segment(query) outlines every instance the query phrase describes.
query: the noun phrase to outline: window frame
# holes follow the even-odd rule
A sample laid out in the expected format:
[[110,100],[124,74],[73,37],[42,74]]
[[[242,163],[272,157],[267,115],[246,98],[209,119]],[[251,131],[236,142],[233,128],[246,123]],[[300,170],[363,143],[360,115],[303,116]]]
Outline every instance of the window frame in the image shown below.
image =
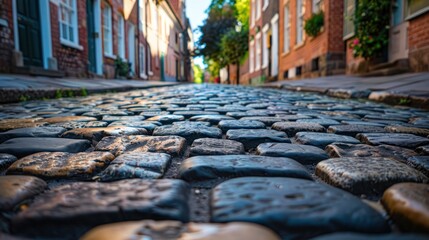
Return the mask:
[[[283,14],[284,20],[283,18],[284,24],[284,32],[283,37],[284,35],[283,44],[283,53],[287,53],[290,52],[291,41],[290,40],[290,30],[291,26],[290,15],[290,7],[288,2],[284,7],[284,16]],[[286,11],[287,9],[287,13],[286,15]]]
[[264,11],[268,8],[269,4],[269,0],[263,0],[264,2],[263,6],[262,7],[262,11]]
[[268,38],[269,26],[267,25],[263,28],[262,33],[262,68],[267,68],[269,64],[268,44]]
[[410,13],[410,4],[409,2],[413,0],[404,0],[405,5],[404,12],[405,19],[406,21],[419,16],[429,11],[429,5],[418,10],[411,14]]
[[254,40],[251,40],[249,44],[249,57],[250,61],[249,65],[250,73],[253,73],[255,70],[255,47]]
[[297,0],[296,5],[296,33],[295,42],[298,46],[304,43],[304,37],[305,39],[304,32],[304,17],[305,13],[304,6],[304,0]]
[[[103,19],[102,30],[103,28],[103,51],[105,56],[114,58],[113,51],[113,40],[112,15],[112,11],[113,11],[111,6],[105,2],[102,15]],[[107,17],[106,15],[107,12]]]
[[[66,45],[73,47],[79,47],[78,21],[78,18],[77,13],[78,15],[77,6],[77,1],[75,0],[69,0],[67,1],[71,1],[71,5],[66,3],[62,0],[59,3],[58,9],[59,19],[60,43]],[[62,19],[63,16],[62,11],[63,7],[68,13],[67,17],[69,18],[70,22],[64,22]],[[67,31],[67,36],[63,36],[63,25],[66,25],[67,28],[66,33]],[[72,30],[73,35],[73,39],[70,39],[70,30]]]
[[[344,8],[343,27],[343,40],[346,40],[354,36],[355,34],[355,26],[353,21],[348,19],[349,18],[355,14],[356,8],[356,4],[357,4],[356,0],[344,0]],[[352,25],[352,30],[347,29],[346,27],[351,21]],[[349,4],[349,1],[353,1],[353,4]],[[353,15],[349,15],[349,13],[351,14]]]
[[118,14],[118,20],[117,24],[118,28],[117,39],[118,37],[118,56],[122,58],[122,59],[126,59],[125,54],[125,21],[124,17],[120,14]]
[[256,34],[255,41],[256,41],[255,48],[255,71],[257,71],[261,69],[262,51],[262,47],[261,36],[261,32],[260,32]]

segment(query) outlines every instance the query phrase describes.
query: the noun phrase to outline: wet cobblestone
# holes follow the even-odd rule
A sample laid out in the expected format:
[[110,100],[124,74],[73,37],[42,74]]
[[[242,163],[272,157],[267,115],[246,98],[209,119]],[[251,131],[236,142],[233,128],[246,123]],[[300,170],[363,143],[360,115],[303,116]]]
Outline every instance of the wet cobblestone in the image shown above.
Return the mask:
[[378,103],[339,99],[313,94],[266,89],[213,85],[183,85],[179,86],[53,100],[24,102],[0,106],[0,237],[52,239],[77,239],[94,227],[100,226],[85,235],[84,239],[120,239],[124,237],[151,239],[221,239],[358,239],[376,237],[382,239],[424,239],[428,233],[429,203],[429,112],[417,109],[389,106]]

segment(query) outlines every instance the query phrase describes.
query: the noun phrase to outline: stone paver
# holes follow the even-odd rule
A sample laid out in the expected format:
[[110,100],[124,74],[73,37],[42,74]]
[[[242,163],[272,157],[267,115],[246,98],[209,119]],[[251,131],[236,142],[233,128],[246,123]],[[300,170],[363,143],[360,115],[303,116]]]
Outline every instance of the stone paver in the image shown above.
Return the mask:
[[295,135],[295,139],[297,143],[306,145],[310,145],[322,148],[324,148],[328,145],[337,142],[342,143],[357,144],[361,143],[356,139],[354,138],[353,137],[335,134],[327,133],[322,133],[304,132],[300,132]]
[[287,133],[287,135],[291,137],[296,135],[296,133],[301,132],[324,132],[325,128],[319,124],[315,123],[307,123],[287,122],[277,122],[272,125],[272,128],[279,131],[283,131]]
[[222,132],[219,128],[202,126],[197,127],[190,125],[168,125],[155,128],[153,135],[156,136],[169,136],[174,135],[184,137],[187,141],[190,145],[195,139],[202,138],[222,138]]
[[335,143],[327,146],[326,151],[329,155],[329,156],[334,158],[337,157],[389,157],[401,160],[404,160],[416,155],[418,154],[410,149],[393,146],[387,145],[383,145],[373,146],[362,144],[353,144],[339,143]]
[[0,176],[0,211],[11,211],[18,204],[22,202],[27,199],[31,198],[45,190],[47,186],[46,182],[36,177],[28,176]]
[[270,228],[279,234],[285,239],[301,239],[337,231],[346,231],[376,233],[387,232],[389,228],[383,217],[359,199],[345,192],[330,186],[307,180],[287,178],[250,177],[230,180],[215,187],[211,194],[211,222],[228,222],[241,221],[257,223]]
[[93,229],[82,237],[81,240],[93,240],[110,239],[114,240],[125,239],[170,239],[193,240],[217,240],[215,239],[230,240],[242,239],[251,240],[281,240],[272,230],[256,224],[246,223],[209,224],[199,223],[191,223],[185,224],[175,221],[147,221],[129,222],[103,225]]
[[[307,239],[333,233],[334,240],[343,234],[353,234],[350,239],[376,232],[382,239],[417,237],[414,229],[401,227],[393,213],[385,210],[379,201],[384,191],[393,184],[405,182],[428,182],[429,170],[429,113],[424,110],[398,106],[394,107],[374,102],[332,98],[327,96],[301,92],[261,88],[207,84],[196,85],[184,84],[174,86],[94,95],[82,97],[20,102],[0,105],[0,177],[26,177],[39,176],[45,182],[43,190],[13,204],[0,216],[0,232],[8,234],[7,238],[62,239],[79,239],[85,232],[98,225],[119,222],[124,225],[103,239],[113,239],[113,234],[123,234],[131,238],[174,239],[164,235],[183,233],[178,239],[268,239],[273,235],[257,236],[265,230],[237,224],[234,218],[243,216],[242,221],[260,223],[274,231],[283,239]],[[329,95],[342,97],[368,94],[361,90],[345,91],[331,89]],[[140,231],[147,222],[151,232],[130,232],[129,223],[123,221],[139,221]],[[199,223],[183,224],[167,223],[165,229],[160,220],[190,221]],[[228,187],[227,195],[220,192],[229,181],[241,182]],[[210,223],[210,219],[226,219],[227,225]],[[117,81],[111,84],[128,84],[133,81]],[[394,233],[379,235],[391,227]],[[108,225],[103,232],[112,230],[115,225]],[[68,80],[69,85],[78,86],[76,82]],[[12,185],[13,189],[20,193],[20,187]],[[216,196],[219,201],[210,200],[210,195]],[[189,189],[185,183],[180,178],[189,182]],[[362,87],[354,82],[354,87]]]
[[262,143],[257,148],[257,152],[259,155],[277,157],[286,157],[291,158],[303,164],[315,164],[321,161],[329,158],[327,154],[321,149],[313,146],[296,144],[280,143]]
[[354,194],[367,194],[365,195],[379,194],[389,187],[397,183],[408,182],[429,183],[429,178],[418,171],[398,161],[388,158],[375,157],[357,158],[350,157],[348,158],[334,158],[322,161],[317,164],[315,174],[330,185],[341,188]]
[[307,179],[312,179],[306,168],[294,160],[287,158],[280,158],[261,156],[235,155],[226,155],[224,156],[199,156],[186,159],[183,163],[179,172],[179,176],[183,179],[189,182],[195,180],[199,181],[210,180],[220,178],[230,178],[248,176],[261,176],[284,177],[302,178]]
[[13,155],[0,153],[0,171],[2,171],[6,169],[13,163],[18,159],[14,156]]
[[18,157],[23,157],[34,153],[41,152],[68,152],[75,153],[84,151],[90,147],[90,143],[88,140],[56,138],[15,138],[6,141],[0,145],[0,152],[5,153],[11,154]]
[[269,142],[283,142],[290,143],[290,138],[289,140],[284,132],[274,130],[262,129],[238,129],[236,130],[229,130],[226,134],[227,139],[228,139],[240,142],[244,144],[246,150],[256,148],[259,144]]
[[254,120],[223,120],[219,122],[218,126],[223,132],[227,132],[228,130],[235,129],[265,129],[265,124],[262,122]]
[[84,139],[99,141],[104,137],[107,136],[134,135],[147,135],[148,133],[146,129],[142,128],[138,128],[119,126],[110,126],[112,127],[98,128],[84,128],[74,129],[66,132],[61,136],[65,138]]
[[406,233],[402,234],[395,233],[387,234],[370,234],[348,233],[337,233],[335,234],[331,234],[320,236],[321,237],[312,238],[312,240],[346,240],[344,239],[351,240],[364,240],[362,239],[369,240],[425,240],[429,237],[427,235]]
[[381,127],[364,125],[355,125],[351,124],[349,125],[340,125],[330,126],[327,130],[328,133],[333,133],[341,135],[345,135],[353,137],[360,133],[384,133],[388,131],[386,130]]
[[26,137],[58,137],[63,133],[67,130],[66,129],[61,127],[36,127],[34,128],[22,128],[11,130],[4,132],[0,133],[0,143],[1,143],[8,140],[13,138]]
[[101,151],[108,151],[117,156],[125,152],[155,152],[166,153],[175,156],[181,155],[183,152],[186,144],[186,140],[184,138],[176,136],[160,136],[156,137],[148,136],[127,136],[117,137],[111,136],[103,138],[96,146],[94,150]]
[[124,180],[108,183],[96,183],[80,182],[63,185],[55,188],[40,196],[30,205],[26,211],[21,212],[12,219],[11,227],[13,232],[29,236],[36,235],[54,237],[62,236],[66,231],[73,231],[79,235],[98,225],[121,221],[152,218],[159,219],[185,221],[189,220],[187,200],[188,185],[181,180],[149,180],[133,179],[131,180]]
[[66,178],[82,180],[86,180],[90,179],[102,169],[108,165],[114,158],[113,154],[106,152],[74,153],[56,152],[40,152],[20,159],[13,163],[7,170],[7,174],[19,174],[32,175],[44,178]]
[[377,145],[384,144],[391,145],[408,148],[414,149],[422,145],[429,144],[429,139],[411,134],[393,133],[363,133],[357,135],[357,138],[364,143],[373,145]]
[[382,202],[393,221],[401,228],[407,231],[413,231],[429,233],[429,184],[407,183],[401,183],[393,186],[386,190],[383,195]]
[[200,155],[226,155],[243,154],[245,153],[244,146],[241,142],[230,140],[224,139],[204,138],[200,138],[193,142],[190,150],[190,154],[195,156]]
[[110,164],[100,175],[101,181],[113,181],[117,180],[133,178],[152,179],[161,178],[164,174],[169,164],[171,159],[170,155],[163,153],[152,153],[148,152],[144,153],[136,152],[132,152],[123,154],[113,160]]

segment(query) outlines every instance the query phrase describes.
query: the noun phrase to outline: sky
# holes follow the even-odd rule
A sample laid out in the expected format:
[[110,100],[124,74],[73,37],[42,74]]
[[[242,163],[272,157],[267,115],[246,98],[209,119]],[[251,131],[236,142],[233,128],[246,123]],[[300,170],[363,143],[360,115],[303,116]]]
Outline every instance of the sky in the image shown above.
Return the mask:
[[[210,4],[211,0],[186,0],[187,10],[186,8],[187,13],[186,13],[188,18],[190,19],[192,29],[194,30],[198,28],[198,26],[202,25],[203,21],[203,20],[207,18],[207,13],[206,15],[205,11],[208,7]],[[194,63],[199,65],[202,67],[204,66],[202,57],[197,57],[199,58],[194,58]],[[199,38],[199,36],[198,32],[194,32],[194,39],[195,43]]]

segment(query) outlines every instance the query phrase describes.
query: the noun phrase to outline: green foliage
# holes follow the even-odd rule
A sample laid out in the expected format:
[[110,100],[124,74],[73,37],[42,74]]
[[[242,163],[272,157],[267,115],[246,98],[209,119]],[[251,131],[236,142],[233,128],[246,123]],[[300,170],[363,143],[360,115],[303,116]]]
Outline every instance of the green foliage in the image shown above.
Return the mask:
[[350,45],[353,50],[354,57],[362,57],[368,60],[368,59],[380,56],[388,43],[389,25],[390,16],[391,0],[380,0],[376,1],[370,0],[359,0],[355,15],[353,19],[355,23],[355,37],[356,37]]
[[223,55],[228,65],[229,64],[235,64],[239,63],[241,59],[245,56],[247,51],[248,51],[248,31],[243,29],[241,31],[237,31],[233,29],[228,32],[224,34],[221,40],[222,55]]
[[63,97],[62,90],[61,89],[57,89],[55,93],[55,98],[58,99]]
[[74,97],[74,93],[73,90],[66,90],[65,93],[67,97]]
[[316,37],[319,33],[324,24],[324,15],[323,11],[320,11],[320,12],[313,14],[310,18],[305,21],[305,25],[304,27],[306,34],[312,37]]
[[19,98],[20,103],[21,102],[24,102],[29,100],[29,97],[25,95],[21,95]]
[[88,94],[87,90],[85,89],[87,88],[81,88],[81,96],[87,96]]
[[402,98],[400,99],[398,104],[401,105],[407,105],[411,103],[411,100],[407,98]]
[[202,68],[197,64],[196,63],[193,67],[194,75],[194,82],[198,84],[200,84],[204,82],[204,72]]
[[121,76],[125,77],[128,76],[129,70],[129,66],[128,62],[124,61],[119,57],[118,56],[115,60],[115,76]]
[[236,16],[237,20],[241,25],[242,27],[247,29],[249,28],[250,10],[250,0],[236,0],[235,6],[236,12]]

